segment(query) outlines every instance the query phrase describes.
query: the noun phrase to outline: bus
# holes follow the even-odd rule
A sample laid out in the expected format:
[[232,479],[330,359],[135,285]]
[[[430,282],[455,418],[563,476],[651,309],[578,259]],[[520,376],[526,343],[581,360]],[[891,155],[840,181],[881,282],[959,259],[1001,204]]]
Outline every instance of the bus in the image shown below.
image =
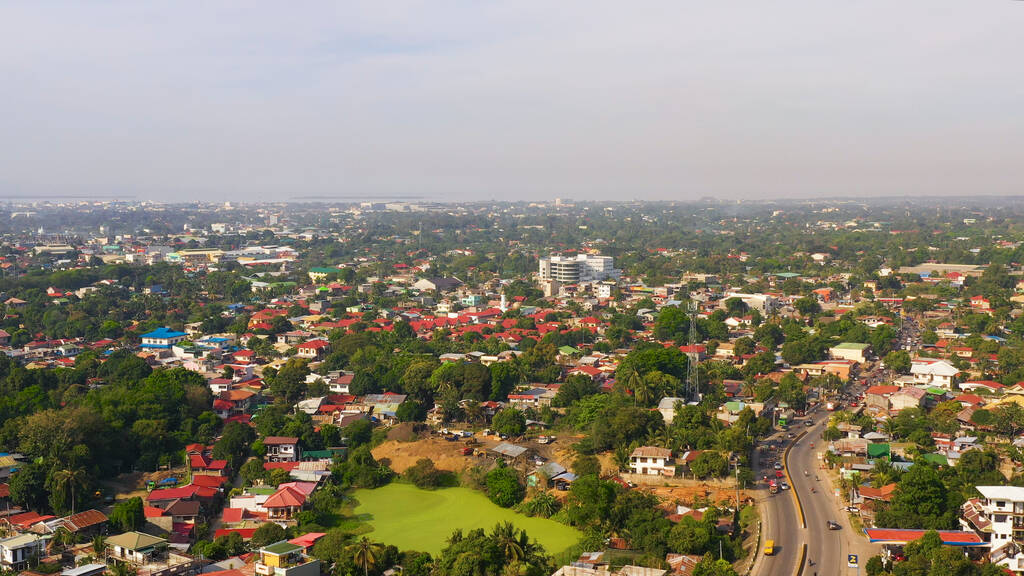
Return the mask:
[[774,540],[767,540],[765,544],[763,552],[765,556],[770,556],[774,555],[775,549]]

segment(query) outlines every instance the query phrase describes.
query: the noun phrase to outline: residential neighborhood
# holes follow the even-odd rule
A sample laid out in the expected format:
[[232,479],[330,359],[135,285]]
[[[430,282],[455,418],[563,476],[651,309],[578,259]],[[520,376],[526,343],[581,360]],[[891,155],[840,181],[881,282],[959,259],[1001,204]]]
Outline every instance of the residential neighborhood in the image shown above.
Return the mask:
[[[271,206],[177,208],[185,233],[145,233],[148,222],[171,216],[141,208],[137,229],[98,233],[84,226],[91,212],[122,210],[88,203],[81,230],[57,237],[5,232],[0,375],[0,565],[26,573],[174,575],[457,574],[468,553],[491,575],[517,563],[525,574],[600,575],[791,574],[798,566],[826,572],[840,549],[857,556],[869,574],[900,574],[927,545],[969,574],[1024,573],[1023,495],[1017,493],[1024,461],[1024,267],[1005,258],[968,265],[939,259],[968,245],[955,221],[931,222],[949,229],[922,261],[917,237],[882,207],[874,219],[794,205],[788,218],[805,222],[801,239],[821,248],[802,252],[765,207],[751,206],[742,220],[709,219],[721,238],[710,248],[694,249],[698,234],[690,225],[672,229],[679,240],[659,246],[626,233],[628,218],[653,218],[660,205],[592,207],[558,206],[557,219],[585,216],[600,221],[556,243],[537,233],[552,206],[516,204],[459,208],[352,205],[321,212]],[[987,236],[970,236],[979,253],[1019,248],[1005,222],[993,220]],[[733,239],[750,226],[779,243]],[[878,231],[857,236],[878,244],[853,251],[850,231]],[[500,241],[480,225],[509,227]],[[882,249],[892,242],[905,244],[899,258]],[[431,224],[412,237],[411,221]]]

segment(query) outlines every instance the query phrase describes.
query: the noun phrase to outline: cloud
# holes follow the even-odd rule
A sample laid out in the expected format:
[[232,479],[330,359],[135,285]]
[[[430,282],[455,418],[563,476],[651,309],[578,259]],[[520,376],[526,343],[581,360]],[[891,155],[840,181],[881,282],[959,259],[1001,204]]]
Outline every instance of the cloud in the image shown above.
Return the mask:
[[227,3],[183,7],[180,3],[27,3],[6,5],[0,29],[0,119],[1,194],[122,193],[157,199],[284,199],[303,195],[420,194],[447,200],[571,197],[600,199],[854,195],[1016,193],[1024,172],[1024,117],[1018,111],[1024,88],[1016,60],[1024,47],[1024,6],[1014,2],[967,3],[950,0],[838,3],[782,0],[775,2],[543,2]]

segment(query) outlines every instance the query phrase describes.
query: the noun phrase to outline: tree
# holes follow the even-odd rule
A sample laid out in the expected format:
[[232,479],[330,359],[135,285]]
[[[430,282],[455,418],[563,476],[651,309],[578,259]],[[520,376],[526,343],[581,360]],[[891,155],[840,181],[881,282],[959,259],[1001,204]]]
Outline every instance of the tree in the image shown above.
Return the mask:
[[524,493],[523,487],[520,483],[518,475],[513,469],[505,466],[500,466],[488,472],[486,479],[487,491],[490,499],[496,504],[503,507],[510,507],[516,504],[522,500]]
[[228,460],[231,465],[232,469],[237,469],[248,453],[254,437],[253,429],[248,425],[237,422],[230,422],[225,426],[221,437],[214,445],[213,458]]
[[12,475],[9,481],[9,488],[11,500],[27,509],[36,510],[44,508],[47,503],[46,491],[42,488],[46,482],[46,470],[41,464],[31,463],[22,467]]
[[928,465],[919,463],[914,465],[902,476],[889,506],[876,514],[876,523],[879,527],[900,528],[951,529],[956,521],[956,510],[961,502],[951,502],[948,496],[948,490],[935,469]]
[[133,497],[131,499],[117,503],[114,507],[109,518],[110,522],[121,532],[125,532],[137,530],[142,527],[145,520],[143,500],[139,497]]
[[806,296],[795,301],[793,305],[802,316],[810,316],[821,312],[821,307],[816,298],[810,296]]
[[53,473],[53,481],[55,490],[65,491],[70,493],[71,507],[71,514],[75,513],[76,494],[80,489],[84,488],[87,480],[87,476],[85,470],[81,468],[64,468]]
[[251,544],[254,549],[278,542],[287,538],[286,531],[279,525],[272,522],[268,522],[260,525],[254,532],[251,539]]
[[512,564],[523,561],[526,557],[529,550],[530,544],[524,530],[517,531],[514,525],[510,522],[504,522],[495,526],[491,536],[504,556],[506,562]]
[[246,461],[239,470],[239,473],[244,482],[249,485],[253,485],[260,481],[265,481],[267,476],[266,470],[261,460],[257,458],[253,458]]
[[526,421],[523,412],[515,408],[506,408],[497,413],[492,420],[492,428],[499,433],[511,436],[517,436],[522,434],[526,428]]
[[901,374],[909,372],[911,365],[911,359],[908,352],[900,350],[895,350],[890,352],[885,356],[884,361],[886,368],[893,371]]
[[691,463],[690,468],[692,474],[698,478],[703,479],[714,477],[723,477],[728,471],[728,463],[724,457],[717,451],[704,451]]
[[355,544],[350,547],[355,564],[363,569],[364,576],[368,575],[369,570],[375,567],[381,552],[381,545],[371,542],[365,535]]
[[405,477],[418,487],[423,489],[434,488],[440,485],[444,478],[444,472],[435,467],[433,461],[428,458],[422,458],[417,461],[416,464],[407,469],[404,474]]
[[415,400],[407,399],[399,405],[396,411],[396,417],[401,422],[407,422],[422,421],[425,419],[427,411],[423,404]]
[[599,475],[601,471],[601,466],[600,462],[596,456],[588,454],[578,454],[574,460],[572,466],[573,471],[577,476],[592,475]]
[[867,576],[880,576],[884,570],[884,566],[881,556],[875,555],[868,559],[865,568]]

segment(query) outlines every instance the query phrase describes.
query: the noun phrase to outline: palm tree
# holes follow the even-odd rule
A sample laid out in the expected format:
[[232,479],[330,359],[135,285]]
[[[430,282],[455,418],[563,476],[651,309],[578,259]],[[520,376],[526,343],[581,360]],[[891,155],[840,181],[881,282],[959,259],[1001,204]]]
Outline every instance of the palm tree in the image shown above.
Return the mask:
[[54,473],[55,488],[58,490],[65,490],[70,491],[71,499],[71,513],[75,514],[75,503],[76,493],[78,489],[84,487],[86,478],[86,473],[84,469],[80,468],[65,468]]
[[626,446],[620,445],[615,450],[613,454],[613,460],[618,470],[628,469],[630,461],[630,452]]
[[95,554],[97,558],[102,558],[107,546],[106,542],[106,538],[102,535],[98,535],[93,538],[92,543],[93,549]]
[[515,526],[510,522],[506,522],[496,525],[491,537],[496,541],[507,562],[512,563],[523,561],[527,555],[529,543],[525,531],[520,531],[517,533]]
[[650,401],[651,395],[651,391],[647,383],[636,370],[631,369],[626,376],[626,387],[633,392],[635,404],[645,405]]
[[355,544],[349,547],[353,552],[353,562],[364,569],[364,576],[368,575],[369,569],[375,566],[377,562],[381,547],[380,545],[370,541],[365,535]]

